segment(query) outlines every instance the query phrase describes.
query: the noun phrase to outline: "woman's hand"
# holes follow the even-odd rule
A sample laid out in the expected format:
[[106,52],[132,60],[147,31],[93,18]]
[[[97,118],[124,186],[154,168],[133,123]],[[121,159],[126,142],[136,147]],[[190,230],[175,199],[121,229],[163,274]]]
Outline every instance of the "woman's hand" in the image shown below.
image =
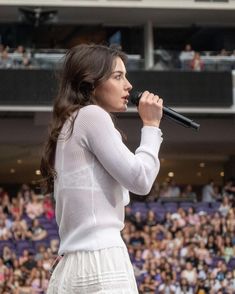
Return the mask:
[[156,95],[147,91],[145,91],[142,95],[139,102],[138,111],[141,118],[144,126],[152,126],[159,127],[163,112],[162,110],[163,108],[163,100]]

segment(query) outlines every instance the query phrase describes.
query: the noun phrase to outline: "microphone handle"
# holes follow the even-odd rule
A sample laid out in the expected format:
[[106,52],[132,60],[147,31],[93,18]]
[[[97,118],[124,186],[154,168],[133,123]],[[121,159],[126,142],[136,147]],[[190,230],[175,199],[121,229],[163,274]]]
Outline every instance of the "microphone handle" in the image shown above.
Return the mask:
[[[192,128],[196,129],[197,131],[200,127],[200,124],[199,124],[188,118],[182,115],[170,108],[165,106],[163,106],[163,115],[168,118],[185,127]],[[138,106],[140,98],[141,98],[142,92],[136,92],[132,95],[131,96],[131,101],[134,105]]]
[[163,106],[163,113],[164,115],[172,120],[173,120],[179,124],[184,125],[182,126],[190,128],[189,127],[193,128],[197,130],[199,129],[200,125],[192,120],[182,115],[170,108],[165,106]]

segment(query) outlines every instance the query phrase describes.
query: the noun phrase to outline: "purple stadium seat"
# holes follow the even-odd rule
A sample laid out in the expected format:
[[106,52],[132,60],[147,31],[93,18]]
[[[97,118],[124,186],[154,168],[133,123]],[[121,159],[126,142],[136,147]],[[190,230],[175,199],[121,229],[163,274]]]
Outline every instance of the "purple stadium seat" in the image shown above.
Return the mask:
[[218,210],[221,204],[220,202],[216,201],[217,202],[212,202],[211,204],[212,208],[215,208],[213,209]]
[[164,203],[165,210],[168,212],[173,213],[177,212],[178,206],[178,204],[174,202],[167,202],[169,203]]
[[48,237],[47,237],[49,240],[54,239],[59,239],[59,237],[58,230],[54,229],[49,229],[48,231],[47,229]]
[[47,249],[49,246],[49,240],[47,237],[46,239],[35,241],[33,241],[33,245],[36,252],[37,252],[40,245],[44,245]]
[[188,210],[190,208],[194,208],[194,203],[190,202],[181,202],[179,205],[179,207],[185,209],[183,210]]
[[228,267],[230,267],[233,271],[235,268],[235,257],[234,257],[230,258],[230,259],[228,263]]
[[18,256],[22,255],[23,251],[26,249],[31,250],[29,251],[34,251],[34,249],[32,243],[32,242],[25,240],[18,240],[16,243],[16,252]]
[[12,250],[15,251],[15,246],[13,242],[14,241],[8,240],[1,240],[0,243],[0,254],[2,257],[2,252],[4,247],[7,246]]
[[132,207],[133,210],[140,209],[147,209],[147,206],[145,202],[133,202]]

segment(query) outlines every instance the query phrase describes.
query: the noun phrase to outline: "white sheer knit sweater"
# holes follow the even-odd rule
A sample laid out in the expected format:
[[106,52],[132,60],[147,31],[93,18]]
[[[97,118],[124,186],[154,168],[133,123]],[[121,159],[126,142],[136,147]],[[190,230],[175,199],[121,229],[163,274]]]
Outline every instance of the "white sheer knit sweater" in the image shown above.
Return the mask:
[[59,227],[60,243],[59,254],[81,250],[96,250],[116,246],[125,246],[120,234],[124,226],[124,206],[128,204],[129,200],[128,190],[136,194],[144,195],[149,192],[159,170],[158,152],[162,141],[160,128],[147,126],[142,128],[140,145],[133,154],[124,144],[120,134],[115,127],[109,114],[99,106],[91,105],[80,109],[75,120],[72,136],[68,139],[69,121],[63,127],[57,143],[55,162],[55,167],[57,174],[54,187],[56,206],[56,219]]

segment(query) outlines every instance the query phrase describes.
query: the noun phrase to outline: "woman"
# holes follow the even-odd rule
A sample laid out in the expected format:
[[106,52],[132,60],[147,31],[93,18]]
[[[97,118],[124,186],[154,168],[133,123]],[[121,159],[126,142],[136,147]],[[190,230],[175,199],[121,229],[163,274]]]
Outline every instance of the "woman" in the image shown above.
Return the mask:
[[111,112],[126,112],[129,92],[133,88],[126,77],[125,61],[126,57],[123,53],[116,49],[98,45],[80,45],[69,50],[65,58],[59,92],[54,104],[53,115],[51,129],[42,160],[41,167],[42,174],[46,180],[47,192],[54,191],[54,196],[56,203],[56,218],[59,228],[60,242],[59,255],[64,255],[52,274],[47,294],[92,293],[108,294],[117,293],[138,293],[132,268],[126,247],[119,232],[124,228],[124,207],[129,201],[128,190],[141,195],[148,193],[159,171],[158,153],[162,140],[159,126],[162,115],[162,99],[146,91],[142,95],[138,109],[143,125],[140,145],[135,154],[131,153],[123,143],[120,134],[114,125],[110,115]]

